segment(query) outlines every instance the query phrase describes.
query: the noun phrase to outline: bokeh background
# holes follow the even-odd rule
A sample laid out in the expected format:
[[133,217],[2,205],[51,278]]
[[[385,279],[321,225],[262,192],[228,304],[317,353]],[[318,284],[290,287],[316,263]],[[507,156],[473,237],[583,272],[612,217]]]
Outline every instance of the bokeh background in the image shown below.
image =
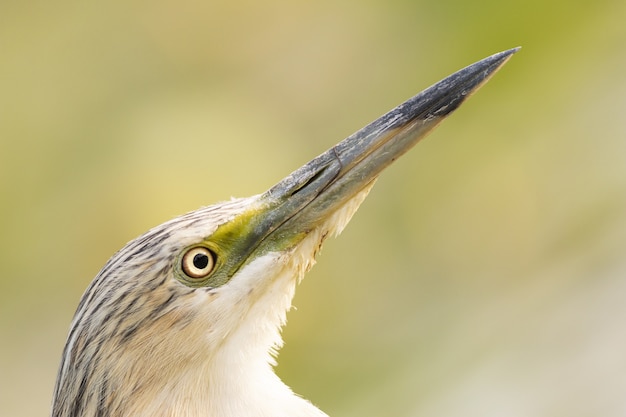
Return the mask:
[[492,80],[435,133],[386,172],[341,238],[327,242],[318,264],[298,290],[277,369],[284,380],[332,416],[354,417],[491,416],[625,416],[626,408],[626,1],[326,1],[98,1],[0,1],[0,416],[9,417],[47,415],[57,366],[71,317],[84,288],[112,253],[143,231],[178,214],[231,197],[262,192],[292,170],[405,99],[452,72],[492,53],[520,45],[524,47]]

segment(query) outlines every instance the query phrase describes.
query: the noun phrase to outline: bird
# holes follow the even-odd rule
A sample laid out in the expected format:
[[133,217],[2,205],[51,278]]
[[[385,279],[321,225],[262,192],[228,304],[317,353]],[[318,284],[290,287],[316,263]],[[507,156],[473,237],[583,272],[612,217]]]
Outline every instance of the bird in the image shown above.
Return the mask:
[[265,192],[248,198],[235,198],[195,210],[157,226],[128,243],[108,260],[81,296],[62,354],[50,409],[52,417],[317,417],[328,416],[311,402],[293,392],[274,372],[277,352],[282,346],[281,332],[298,283],[313,265],[325,239],[341,232],[370,191],[380,173],[440,123],[478,89],[520,48],[514,48],[489,56],[445,78],[395,108],[300,167]]

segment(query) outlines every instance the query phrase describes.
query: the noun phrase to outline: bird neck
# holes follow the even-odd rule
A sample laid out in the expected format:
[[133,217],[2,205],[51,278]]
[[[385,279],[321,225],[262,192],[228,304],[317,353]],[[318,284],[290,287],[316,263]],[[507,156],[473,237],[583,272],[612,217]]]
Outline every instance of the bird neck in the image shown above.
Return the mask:
[[139,417],[305,417],[328,417],[324,413],[306,400],[296,395],[277,377],[269,366],[258,364],[251,366],[233,368],[233,364],[228,364],[229,357],[222,363],[216,363],[213,367],[204,369],[190,369],[166,386],[156,396],[152,396],[149,405],[139,400],[135,402],[135,406],[128,409],[128,416]]
[[[276,376],[273,369],[275,362],[273,355],[282,345],[280,330],[285,322],[298,279],[309,266],[286,262],[276,272],[270,285],[261,286],[255,280],[272,265],[281,264],[284,259],[294,260],[292,256],[270,255],[260,259],[249,266],[244,277],[230,287],[228,291],[216,292],[210,301],[200,300],[200,305],[210,305],[212,309],[205,313],[214,318],[216,314],[230,308],[228,318],[220,320],[221,328],[215,328],[212,336],[207,334],[205,352],[211,352],[208,356],[201,354],[181,367],[180,364],[170,364],[175,370],[160,387],[157,393],[148,393],[145,401],[135,395],[133,407],[127,408],[129,416],[138,417],[299,417],[325,417],[326,415],[308,401],[297,395]],[[238,297],[245,297],[246,302],[238,302]],[[195,346],[201,352],[203,347]]]

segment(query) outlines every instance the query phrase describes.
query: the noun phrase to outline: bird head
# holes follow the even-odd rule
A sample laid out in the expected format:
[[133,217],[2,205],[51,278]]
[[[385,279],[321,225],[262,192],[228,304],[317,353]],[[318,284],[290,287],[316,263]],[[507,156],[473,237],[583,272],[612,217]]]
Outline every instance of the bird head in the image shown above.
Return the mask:
[[367,195],[381,171],[407,151],[455,109],[496,71],[516,50],[511,50],[491,56],[448,77],[399,106],[298,169],[264,193],[249,198],[235,199],[199,209],[159,225],[126,245],[110,259],[85,291],[74,317],[63,355],[54,395],[52,415],[58,417],[113,416],[177,416],[242,417],[321,416],[325,415],[307,401],[292,393],[273,372],[274,357],[281,344],[280,329],[285,323],[297,283],[312,266],[325,238],[340,233]]

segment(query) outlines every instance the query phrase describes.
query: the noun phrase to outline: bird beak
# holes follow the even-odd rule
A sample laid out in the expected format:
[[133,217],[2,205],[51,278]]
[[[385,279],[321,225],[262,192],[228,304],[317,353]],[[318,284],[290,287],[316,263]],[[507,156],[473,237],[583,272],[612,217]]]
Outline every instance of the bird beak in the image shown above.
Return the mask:
[[384,169],[413,146],[463,103],[466,99],[489,79],[519,48],[492,55],[457,72],[433,85],[355,133],[295,171],[259,197],[260,204],[253,211],[244,214],[246,227],[246,242],[241,242],[245,249],[239,252],[238,261],[229,266],[227,274],[231,277],[242,264],[262,253],[285,250],[296,245],[311,231],[326,221],[335,212],[372,183]]

